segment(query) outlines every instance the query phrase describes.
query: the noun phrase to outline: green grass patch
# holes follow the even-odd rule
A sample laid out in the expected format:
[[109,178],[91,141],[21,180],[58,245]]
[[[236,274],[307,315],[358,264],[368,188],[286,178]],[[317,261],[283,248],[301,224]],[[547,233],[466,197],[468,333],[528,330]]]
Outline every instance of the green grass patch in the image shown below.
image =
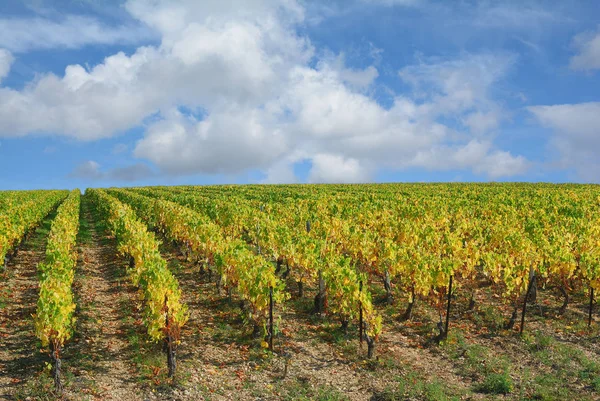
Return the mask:
[[387,386],[383,391],[375,393],[371,399],[377,401],[398,401],[411,400],[436,401],[457,401],[461,399],[461,394],[436,380],[428,382],[414,372],[408,372],[407,374],[395,377],[393,384]]
[[[77,244],[91,244],[93,240],[92,238],[91,223],[88,219],[85,218],[84,212],[83,205],[80,205],[79,227],[77,239]],[[83,203],[84,198],[80,199]]]
[[[596,392],[599,391],[595,384],[600,379],[600,364],[595,360],[590,358],[580,349],[572,345],[560,342],[551,337],[540,332],[536,331],[523,337],[526,347],[537,360],[552,370],[552,377],[556,378],[561,384],[553,385],[552,380],[547,377],[542,377],[540,386],[545,387],[550,387],[549,394],[545,395],[543,399],[548,399],[554,393],[558,392],[562,393],[566,384],[570,384],[577,381]],[[540,391],[544,393],[543,387]]]
[[514,388],[514,384],[512,379],[508,373],[511,366],[508,359],[504,356],[498,357],[488,348],[478,344],[472,344],[467,341],[462,333],[456,330],[450,333],[448,340],[443,343],[442,347],[447,351],[450,358],[454,360],[458,366],[458,370],[461,375],[472,379],[477,382],[474,386],[474,390],[481,393],[498,394],[507,394],[512,392]]
[[500,373],[490,373],[485,376],[482,382],[475,386],[476,390],[483,393],[492,394],[507,394],[511,393],[514,387],[513,381],[507,371]]

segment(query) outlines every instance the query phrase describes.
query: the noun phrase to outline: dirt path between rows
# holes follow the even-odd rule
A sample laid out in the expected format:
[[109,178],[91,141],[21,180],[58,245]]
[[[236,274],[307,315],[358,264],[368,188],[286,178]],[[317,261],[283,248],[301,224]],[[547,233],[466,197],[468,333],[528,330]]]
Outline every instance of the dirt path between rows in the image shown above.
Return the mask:
[[12,400],[15,392],[21,387],[23,382],[30,378],[43,362],[45,355],[37,351],[38,341],[35,335],[32,314],[35,313],[39,289],[37,274],[37,265],[44,260],[47,236],[55,213],[51,213],[23,244],[17,255],[8,265],[0,281],[0,400]]
[[142,393],[136,382],[136,369],[133,363],[133,351],[126,334],[132,330],[132,316],[127,312],[135,302],[136,293],[125,276],[125,268],[123,260],[117,255],[115,240],[107,237],[94,217],[86,200],[82,198],[81,225],[79,239],[79,260],[74,288],[78,308],[76,314],[78,320],[75,339],[66,347],[64,365],[73,374],[73,378],[65,385],[67,397],[76,400],[93,397],[104,400],[143,400]]

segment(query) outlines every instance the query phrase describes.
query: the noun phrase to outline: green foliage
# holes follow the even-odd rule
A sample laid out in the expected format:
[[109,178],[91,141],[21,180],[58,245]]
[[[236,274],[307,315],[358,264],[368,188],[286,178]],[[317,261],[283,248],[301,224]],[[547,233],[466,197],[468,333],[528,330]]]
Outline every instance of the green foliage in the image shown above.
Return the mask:
[[275,269],[272,263],[249,248],[243,240],[228,237],[226,231],[207,217],[188,208],[166,200],[156,200],[123,190],[111,190],[110,193],[132,206],[150,226],[158,227],[168,238],[176,241],[189,249],[190,256],[198,260],[209,260],[221,277],[221,283],[227,288],[235,288],[238,294],[248,305],[245,318],[258,327],[265,327],[269,304],[269,288],[273,286],[273,298],[275,303],[281,303],[290,297],[284,290],[286,284],[275,275]]
[[67,191],[58,191],[9,191],[0,193],[0,265],[3,265],[5,257],[8,253],[23,237],[27,231],[31,229],[36,225],[59,203],[68,195]]
[[46,248],[46,261],[38,265],[40,280],[40,289],[36,313],[34,317],[36,334],[45,347],[51,342],[55,349],[60,349],[67,340],[71,338],[75,319],[73,315],[76,306],[73,300],[72,286],[77,258],[75,247],[79,224],[80,191],[77,189],[72,191],[66,199],[59,207],[51,227]]

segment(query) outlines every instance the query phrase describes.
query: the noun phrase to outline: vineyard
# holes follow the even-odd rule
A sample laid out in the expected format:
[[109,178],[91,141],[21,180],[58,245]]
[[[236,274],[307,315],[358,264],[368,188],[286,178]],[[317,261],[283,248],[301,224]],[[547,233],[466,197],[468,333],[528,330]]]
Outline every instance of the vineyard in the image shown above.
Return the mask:
[[21,400],[62,398],[76,400],[318,399],[323,400],[565,400],[600,399],[600,343],[596,296],[600,291],[600,187],[591,185],[511,184],[365,184],[357,185],[282,185],[146,187],[51,191],[0,191],[0,255],[3,261],[0,282],[0,398]]

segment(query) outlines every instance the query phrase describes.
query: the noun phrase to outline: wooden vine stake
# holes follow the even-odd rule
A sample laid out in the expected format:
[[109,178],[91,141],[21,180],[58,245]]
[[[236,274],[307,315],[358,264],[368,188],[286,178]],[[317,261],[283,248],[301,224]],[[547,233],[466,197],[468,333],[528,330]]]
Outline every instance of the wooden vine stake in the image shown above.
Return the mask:
[[593,307],[594,295],[594,291],[593,287],[590,287],[590,293],[589,310],[588,323],[588,327],[591,327],[592,319]]
[[520,334],[522,335],[524,329],[527,301],[533,288],[535,283],[536,277],[535,273],[534,273],[531,278],[528,284],[527,291],[524,298],[522,312],[520,330]]
[[445,323],[444,331],[443,335],[443,339],[446,339],[448,334],[449,326],[449,321],[451,305],[452,286],[453,284],[453,276],[451,275],[450,274],[449,281],[447,299],[447,307]]
[[[318,271],[318,292],[314,299],[314,314],[321,314],[325,312],[326,304],[326,295],[325,282],[323,278],[322,270],[320,268]],[[310,220],[306,220],[306,232],[310,233],[311,229],[311,225]]]
[[269,349],[272,353],[274,349],[273,346],[274,331],[273,326],[273,288],[271,285],[269,288]]
[[[363,339],[363,315],[362,300],[360,300],[359,305],[359,338],[360,346],[362,349]],[[362,294],[362,288],[363,284],[361,279],[359,285],[359,293]]]

